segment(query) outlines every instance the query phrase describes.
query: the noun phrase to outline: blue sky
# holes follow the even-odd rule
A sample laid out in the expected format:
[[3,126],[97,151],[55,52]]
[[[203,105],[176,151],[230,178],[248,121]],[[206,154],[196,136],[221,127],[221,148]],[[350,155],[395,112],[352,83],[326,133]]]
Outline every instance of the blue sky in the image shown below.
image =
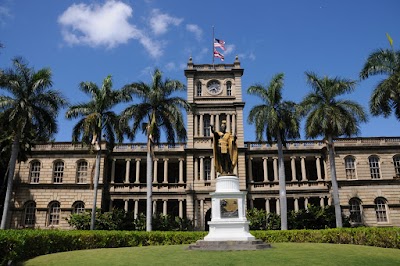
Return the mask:
[[[100,84],[107,75],[112,75],[115,89],[119,88],[128,83],[139,81],[149,82],[151,73],[156,66],[163,71],[164,76],[186,82],[183,71],[191,55],[195,64],[212,63],[212,26],[215,26],[215,37],[226,41],[225,63],[232,63],[237,54],[245,71],[242,81],[245,105],[245,118],[252,106],[259,103],[256,98],[245,93],[248,87],[256,83],[266,84],[275,73],[283,72],[285,76],[284,98],[299,102],[310,90],[304,75],[304,71],[312,71],[320,75],[356,79],[368,55],[377,48],[390,48],[385,34],[389,33],[394,41],[394,47],[399,49],[400,39],[400,15],[400,0],[375,0],[293,0],[271,1],[241,0],[221,1],[137,0],[115,1],[95,0],[91,1],[43,0],[28,1],[0,0],[0,41],[5,46],[0,51],[0,68],[10,67],[12,57],[23,56],[35,70],[49,66],[53,73],[54,88],[61,90],[71,103],[87,101],[87,97],[77,89],[81,81],[91,81]],[[393,117],[387,118],[370,116],[368,123],[361,125],[361,136],[400,136],[400,122]],[[373,88],[384,77],[376,77],[359,83],[355,92],[345,97],[358,101],[368,110],[368,101]],[[70,141],[72,128],[76,121],[64,120],[64,109],[59,116],[60,129],[56,141]],[[245,141],[255,140],[254,126],[245,124]],[[144,141],[143,136],[137,136],[136,141]]]

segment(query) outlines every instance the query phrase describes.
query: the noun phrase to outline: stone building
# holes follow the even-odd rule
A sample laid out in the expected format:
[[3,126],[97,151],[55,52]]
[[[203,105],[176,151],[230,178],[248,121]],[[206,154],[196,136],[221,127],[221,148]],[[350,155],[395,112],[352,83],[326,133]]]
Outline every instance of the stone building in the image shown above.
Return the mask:
[[[244,71],[237,57],[233,64],[194,64],[190,58],[184,73],[187,79],[187,100],[196,106],[195,113],[187,113],[187,124],[188,138],[187,143],[179,143],[173,146],[165,144],[155,148],[153,183],[153,212],[191,218],[198,229],[206,229],[211,213],[211,198],[209,193],[215,191],[215,180],[218,176],[214,171],[210,125],[215,125],[217,131],[222,120],[226,121],[228,130],[237,136],[239,156],[235,172],[240,180],[240,190],[247,191],[247,207],[279,213],[279,197],[277,151],[276,145],[256,142],[244,142],[243,102],[241,80]],[[12,228],[32,227],[39,228],[70,228],[65,220],[71,213],[91,210],[93,199],[93,182],[95,154],[90,152],[87,147],[70,143],[49,143],[37,145],[28,161],[17,166],[10,224]],[[400,226],[400,138],[383,138],[343,138],[335,141],[335,156],[341,208],[346,215],[352,214],[352,223],[370,226]],[[133,212],[135,217],[140,213],[145,213],[146,203],[146,143],[124,143],[115,147],[113,151],[107,151],[104,144],[98,192],[97,207],[105,211],[118,208]],[[320,141],[291,141],[284,150],[288,210],[306,209],[308,204],[324,206],[332,203],[330,175],[325,142]]]

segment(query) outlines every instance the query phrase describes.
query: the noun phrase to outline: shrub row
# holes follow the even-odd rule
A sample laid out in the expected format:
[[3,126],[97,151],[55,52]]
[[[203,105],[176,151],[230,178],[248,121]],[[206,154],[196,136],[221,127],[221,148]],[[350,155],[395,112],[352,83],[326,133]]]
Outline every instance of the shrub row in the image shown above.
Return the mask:
[[[5,265],[10,261],[23,261],[41,255],[60,252],[85,249],[156,245],[173,245],[194,243],[205,236],[208,232],[163,232],[157,231],[149,232],[127,231],[85,231],[75,230],[71,231],[53,230],[4,230],[0,232],[0,261],[1,265]],[[280,242],[304,242],[325,243],[348,244],[366,245],[389,248],[400,248],[400,228],[367,228],[351,228],[316,230],[260,231],[252,231],[252,234],[257,238],[269,243]]]

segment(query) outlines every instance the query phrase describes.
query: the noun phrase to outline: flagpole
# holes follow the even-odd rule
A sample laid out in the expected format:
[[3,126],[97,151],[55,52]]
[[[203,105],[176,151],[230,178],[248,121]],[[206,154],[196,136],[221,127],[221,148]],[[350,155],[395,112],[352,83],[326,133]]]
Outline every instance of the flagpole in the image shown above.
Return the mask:
[[214,26],[212,26],[212,60],[213,68],[215,68],[214,63],[214,37],[215,39],[214,34]]

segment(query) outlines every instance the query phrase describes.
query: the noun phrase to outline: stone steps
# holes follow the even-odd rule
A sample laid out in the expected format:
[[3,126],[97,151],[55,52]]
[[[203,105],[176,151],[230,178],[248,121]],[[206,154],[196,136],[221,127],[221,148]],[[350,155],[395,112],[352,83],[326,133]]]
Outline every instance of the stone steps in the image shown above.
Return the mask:
[[260,240],[256,239],[257,240],[245,241],[212,241],[198,240],[196,243],[189,245],[188,249],[191,250],[218,250],[222,251],[237,250],[258,250],[271,248],[271,245]]

